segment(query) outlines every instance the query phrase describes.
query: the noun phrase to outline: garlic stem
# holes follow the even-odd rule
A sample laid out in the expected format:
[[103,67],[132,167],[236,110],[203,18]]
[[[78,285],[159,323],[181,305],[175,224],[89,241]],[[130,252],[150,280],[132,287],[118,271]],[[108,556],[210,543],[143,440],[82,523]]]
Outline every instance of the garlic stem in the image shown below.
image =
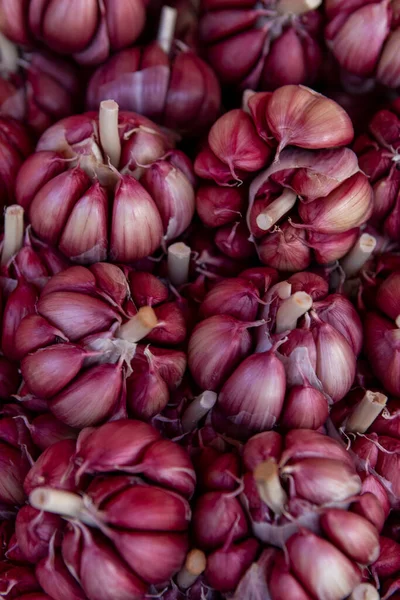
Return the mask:
[[363,233],[346,256],[340,261],[341,266],[347,277],[350,277],[356,275],[368,260],[372,254],[376,246],[376,238],[369,234]]
[[131,318],[127,322],[120,326],[115,335],[119,338],[135,343],[148,335],[157,325],[157,318],[153,309],[147,305],[139,309],[138,313]]
[[159,46],[163,49],[166,54],[169,54],[174,36],[177,17],[177,10],[169,6],[164,6],[161,13],[159,29],[158,30],[157,39]]
[[292,209],[296,202],[297,196],[293,191],[286,189],[281,195],[270,204],[257,216],[256,221],[258,227],[266,232],[269,229],[287,213]]
[[180,588],[185,590],[194,584],[199,576],[203,573],[206,568],[206,556],[200,549],[192,549],[187,555],[185,563],[183,567],[177,576],[177,583]]
[[248,102],[251,97],[257,93],[253,90],[251,89],[247,89],[243,91],[242,100],[242,110],[247,113],[251,113],[248,106]]
[[299,15],[318,8],[322,4],[322,0],[279,0],[277,5],[277,9],[278,13],[283,14],[289,13]]
[[348,598],[348,600],[380,600],[380,595],[377,590],[374,586],[368,583],[361,583],[356,587]]
[[110,99],[111,100],[105,100],[100,103],[99,120],[99,124],[100,140],[104,154],[109,157],[112,166],[118,168],[121,154],[121,145],[118,127],[118,118],[119,106],[115,101]]
[[207,390],[192,400],[185,411],[182,418],[182,428],[184,433],[187,433],[193,430],[201,419],[213,408],[217,400],[217,393]]
[[96,525],[95,521],[90,516],[86,511],[83,498],[77,494],[63,490],[54,489],[49,487],[38,487],[31,492],[29,498],[30,503],[34,508],[66,517],[77,519],[90,525]]
[[266,461],[259,463],[253,472],[253,476],[261,499],[269,508],[277,514],[282,514],[285,505],[287,501],[287,496],[280,482],[278,466],[275,461],[271,459],[267,459]]
[[386,406],[387,396],[379,392],[374,392],[367,390],[362,400],[357,405],[346,422],[346,432],[364,433],[375,420]]
[[277,283],[276,285],[276,289],[278,297],[282,300],[286,300],[286,299],[290,298],[292,291],[292,287],[290,283],[286,281],[285,281]]
[[283,301],[278,310],[276,316],[276,333],[281,333],[285,331],[295,329],[297,324],[297,320],[307,312],[312,306],[312,297],[303,291],[296,292],[286,300]]
[[190,247],[180,241],[169,246],[168,251],[168,275],[170,280],[173,285],[180,286],[188,281],[191,252]]
[[23,246],[24,224],[24,211],[22,207],[18,205],[8,206],[5,212],[5,217],[4,232],[3,245],[1,259],[1,265],[3,266],[7,265],[9,261]]
[[17,46],[9,40],[0,32],[0,65],[1,69],[7,72],[16,73],[19,68],[18,60],[19,58]]

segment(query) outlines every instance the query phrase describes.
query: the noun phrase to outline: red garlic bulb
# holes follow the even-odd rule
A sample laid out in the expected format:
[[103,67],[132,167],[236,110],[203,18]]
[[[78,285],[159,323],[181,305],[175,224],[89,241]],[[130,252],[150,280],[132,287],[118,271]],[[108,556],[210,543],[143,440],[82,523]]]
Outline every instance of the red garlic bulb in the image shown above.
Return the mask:
[[[280,600],[293,589],[291,597],[307,600],[313,597],[330,600],[342,600],[356,590],[363,578],[359,565],[371,565],[379,556],[379,532],[383,525],[383,521],[378,525],[371,517],[373,508],[380,510],[379,499],[363,489],[350,455],[340,443],[314,431],[298,430],[283,436],[275,432],[261,433],[251,438],[242,449],[242,469],[236,461],[227,462],[227,454],[214,453],[212,458],[208,447],[203,452],[209,456],[202,468],[210,476],[195,505],[193,519],[195,543],[207,553],[206,582],[223,592],[235,592],[234,598],[251,598],[250,590],[255,586],[264,599]],[[260,541],[265,552],[274,552],[274,561],[260,572],[255,565]],[[369,504],[370,514],[361,511],[360,506]],[[236,481],[243,469],[242,485],[238,487]],[[223,484],[222,474],[230,477],[230,483]],[[329,574],[321,567],[327,562],[330,566]],[[286,548],[285,559],[283,553],[272,547]],[[321,568],[313,569],[311,564],[320,564]]]
[[325,0],[325,10],[329,21],[325,31],[325,36],[327,43],[336,59],[345,73],[358,78],[361,82],[370,79],[374,79],[379,83],[390,88],[397,88],[400,84],[400,64],[399,60],[400,38],[400,26],[399,14],[400,4],[398,0],[373,0],[366,2],[362,0],[357,0],[349,4],[342,0]]
[[[196,325],[191,335],[188,346],[188,366],[195,381],[202,390],[210,390],[218,393],[218,399],[212,411],[212,422],[217,431],[239,439],[246,439],[252,434],[271,429],[278,423],[287,428],[319,428],[324,424],[328,415],[328,406],[344,397],[352,386],[356,371],[356,358],[362,348],[362,326],[359,316],[349,300],[339,294],[328,295],[328,283],[321,277],[312,273],[302,272],[271,286],[261,299],[257,288],[244,278],[226,279],[215,285],[208,293],[200,306],[200,314],[207,317]],[[259,302],[258,316],[260,320],[255,321]]]
[[[351,250],[359,235],[359,227],[366,222],[372,211],[372,190],[365,175],[360,172],[356,155],[344,146],[351,141],[353,134],[351,122],[345,111],[334,102],[311,90],[300,86],[284,86],[271,93],[252,94],[248,98],[248,112],[236,108],[222,116],[209,131],[208,143],[199,153],[195,162],[195,170],[200,177],[212,181],[200,187],[197,199],[198,214],[206,225],[217,229],[215,235],[216,243],[224,227],[243,222],[243,205],[247,198],[247,241],[249,231],[262,263],[284,271],[300,271],[308,267],[313,258],[321,264],[333,262],[341,258]],[[243,191],[219,186],[236,186],[245,180],[246,186]],[[275,160],[270,160],[275,151]],[[241,254],[246,251],[242,245]]]
[[20,56],[16,47],[0,33],[0,48],[2,61],[1,68],[0,91],[0,113],[17,119],[28,125],[37,134],[41,134],[53,123],[64,117],[74,114],[80,107],[80,94],[78,74],[74,66],[65,60],[43,52],[26,52]]
[[145,3],[141,0],[127,0],[123,3],[113,0],[102,2],[98,0],[87,0],[83,3],[79,0],[71,0],[67,3],[63,0],[52,0],[45,4],[39,3],[35,0],[0,0],[1,30],[9,39],[23,46],[29,46],[42,44],[59,53],[72,55],[77,62],[84,65],[95,65],[104,61],[111,53],[126,47],[135,41],[142,31],[145,21]]
[[[90,600],[124,600],[128,598],[144,600],[151,584],[164,584],[182,568],[188,548],[187,531],[191,515],[188,499],[194,492],[195,474],[188,455],[184,449],[170,441],[162,439],[154,428],[139,421],[122,420],[96,428],[83,430],[73,448],[69,463],[79,467],[74,485],[68,491],[50,483],[40,486],[39,481],[28,490],[31,506],[23,510],[40,510],[47,519],[59,514],[70,523],[58,531],[62,538],[60,553],[59,544],[50,543],[49,554],[36,565],[36,575],[44,591],[57,599],[57,582],[61,580],[63,585],[76,587],[77,598],[86,597]],[[80,480],[80,475],[85,473],[92,475],[89,485]],[[41,472],[40,459],[33,467],[37,476]]]
[[117,102],[122,110],[129,110],[142,114],[160,124],[187,136],[202,134],[216,119],[220,110],[220,88],[219,83],[212,69],[190,49],[177,42],[173,43],[175,21],[177,10],[165,5],[162,10],[158,40],[146,46],[129,48],[115,55],[97,69],[90,80],[87,91],[86,104],[88,110],[96,109],[101,101],[112,98]]
[[21,165],[26,157],[31,153],[32,149],[31,141],[27,131],[24,126],[14,119],[3,115],[0,119],[0,203],[1,210],[6,205],[12,203],[15,198],[15,187],[17,174]]
[[[383,486],[389,499],[386,504],[390,502],[386,516],[387,517],[390,505],[398,509],[400,505],[400,482],[399,471],[400,433],[400,417],[397,398],[390,399],[382,392],[370,390],[355,390],[332,410],[332,421],[336,428],[343,432],[347,439],[351,440],[351,449],[357,459],[360,472],[369,473],[378,480],[378,485]],[[385,501],[380,503],[385,507]]]
[[400,396],[400,382],[399,378],[400,360],[400,308],[399,301],[400,279],[400,271],[396,270],[383,280],[376,292],[374,310],[367,312],[364,318],[365,344],[365,351],[373,371],[388,392],[396,396]]
[[360,167],[370,179],[374,195],[374,201],[371,224],[389,238],[393,243],[398,244],[400,233],[399,217],[400,213],[400,178],[399,161],[400,139],[400,103],[396,101],[391,104],[390,109],[384,109],[377,112],[370,121],[366,132],[357,138],[353,147],[359,158]]
[[199,26],[200,41],[206,48],[206,55],[223,83],[242,89],[247,88],[258,90],[272,90],[287,84],[310,84],[316,79],[321,63],[321,50],[320,39],[322,19],[317,10],[322,0],[269,0],[261,4],[246,0],[222,2],[218,0],[203,0],[201,6],[203,13]]
[[24,163],[18,175],[16,195],[18,203],[26,210],[33,230],[42,241],[57,246],[70,260],[86,264],[109,258],[118,262],[132,262],[150,255],[165,243],[178,237],[190,224],[195,204],[190,161],[179,151],[173,150],[167,137],[149,120],[133,113],[118,113],[118,105],[110,100],[101,103],[99,115],[89,113],[64,119],[47,130],[40,139],[35,153]]
[[[21,360],[21,370],[27,389],[35,398],[45,399],[51,412],[63,423],[75,429],[126,416],[126,412],[147,419],[159,413],[168,404],[170,391],[179,385],[186,367],[186,354],[177,348],[185,341],[186,325],[183,314],[176,302],[170,301],[168,288],[152,274],[127,271],[127,278],[121,269],[108,263],[96,263],[89,268],[78,266],[72,267],[51,278],[40,294],[34,307],[34,312],[21,321],[15,337],[15,351]],[[149,346],[138,347],[137,342],[143,339]]]
[[[21,320],[27,315],[35,312],[35,305],[39,290],[43,288],[50,276],[61,271],[69,266],[68,261],[54,250],[35,239],[29,226],[24,232],[24,211],[21,206],[14,205],[7,207],[5,213],[4,231],[1,248],[0,286],[3,299],[1,348],[6,357],[14,360],[18,359],[15,344],[15,333]],[[4,372],[6,386],[7,376]]]
[[19,279],[24,279],[27,283],[32,284],[38,289],[42,289],[51,276],[69,267],[70,264],[58,251],[37,239],[33,234],[30,226],[25,228],[24,221],[24,209],[18,205],[12,205],[6,208],[4,218],[4,231],[0,246],[1,251],[0,284],[5,299],[16,289]]
[[30,467],[31,451],[34,457],[35,449],[30,438],[29,433],[22,419],[16,418],[20,414],[17,407],[6,405],[3,410],[3,414],[0,420],[0,475],[1,479],[0,496],[0,515],[2,519],[13,518],[18,507],[24,503],[24,491],[23,484]]

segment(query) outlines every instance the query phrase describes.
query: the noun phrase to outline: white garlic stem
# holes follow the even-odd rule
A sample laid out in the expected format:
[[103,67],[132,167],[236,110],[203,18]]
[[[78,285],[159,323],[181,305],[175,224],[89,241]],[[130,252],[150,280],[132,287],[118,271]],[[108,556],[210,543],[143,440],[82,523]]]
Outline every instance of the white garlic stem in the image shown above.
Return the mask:
[[346,256],[340,261],[341,266],[347,277],[351,277],[357,274],[367,261],[368,261],[374,250],[377,242],[375,237],[365,233],[360,236],[356,243]]
[[29,500],[31,505],[38,510],[49,512],[74,519],[78,519],[87,524],[96,526],[95,522],[86,511],[83,498],[77,494],[63,490],[54,489],[50,487],[37,487],[30,493]]
[[266,232],[269,229],[287,213],[292,209],[296,202],[297,196],[293,191],[286,189],[279,197],[272,202],[257,216],[256,221],[258,227]]
[[201,419],[208,414],[215,404],[217,400],[217,393],[207,390],[201,394],[192,400],[192,401],[188,406],[185,411],[182,418],[182,429],[185,434],[193,430]]
[[187,555],[185,563],[183,567],[177,576],[177,584],[182,589],[187,589],[193,585],[197,579],[204,571],[206,567],[206,556],[200,549],[192,549]]
[[157,39],[159,46],[163,49],[166,54],[169,54],[174,36],[177,17],[177,10],[169,6],[163,6],[160,19],[160,23],[158,32]]
[[117,168],[119,165],[121,153],[121,144],[118,127],[118,118],[119,106],[114,100],[110,99],[111,100],[104,100],[100,103],[99,120],[100,141],[104,154],[109,158],[111,165]]
[[312,299],[310,295],[304,292],[300,291],[295,293],[286,300],[284,300],[277,311],[276,320],[276,333],[281,333],[285,331],[295,329],[297,324],[297,320],[307,312],[312,306]]
[[190,247],[180,241],[169,246],[168,251],[168,275],[172,284],[176,286],[180,286],[188,281],[191,252]]
[[135,343],[147,336],[156,326],[158,322],[154,310],[148,306],[144,306],[139,309],[138,313],[131,318],[119,328],[115,335],[119,338]]
[[3,245],[1,259],[2,266],[8,265],[9,260],[23,247],[24,225],[24,209],[18,205],[8,206],[5,212],[5,219],[4,230]]
[[379,392],[374,392],[367,390],[362,399],[357,405],[346,422],[346,432],[364,433],[376,419],[386,406],[387,396]]

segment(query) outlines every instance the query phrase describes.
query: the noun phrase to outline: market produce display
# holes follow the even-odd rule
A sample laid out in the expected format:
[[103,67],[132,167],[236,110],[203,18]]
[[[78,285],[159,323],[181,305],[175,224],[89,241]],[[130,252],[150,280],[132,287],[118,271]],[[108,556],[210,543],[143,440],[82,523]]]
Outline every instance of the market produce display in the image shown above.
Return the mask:
[[0,598],[13,600],[400,600],[400,1],[391,0],[172,0],[0,0],[0,371]]

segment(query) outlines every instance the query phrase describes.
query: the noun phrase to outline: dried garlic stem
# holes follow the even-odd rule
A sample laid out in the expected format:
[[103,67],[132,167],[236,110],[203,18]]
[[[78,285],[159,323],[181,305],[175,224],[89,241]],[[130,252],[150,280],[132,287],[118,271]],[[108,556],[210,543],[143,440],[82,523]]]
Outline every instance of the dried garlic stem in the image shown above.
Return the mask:
[[276,319],[276,333],[281,333],[285,331],[295,329],[297,324],[297,320],[307,312],[312,306],[312,299],[310,295],[304,292],[298,291],[300,292],[296,292],[281,304],[277,312]]
[[368,234],[362,234],[356,243],[346,256],[341,261],[341,266],[347,277],[351,277],[357,274],[371,256],[376,246],[376,239],[372,236]]
[[296,202],[297,196],[293,191],[286,189],[281,195],[267,206],[265,210],[258,215],[256,219],[257,226],[261,229],[265,231],[269,229],[287,213],[292,209]]
[[5,212],[5,217],[4,234],[1,261],[2,266],[7,265],[10,259],[22,248],[24,231],[24,211],[22,207],[18,205],[8,206]]
[[367,390],[362,400],[357,405],[348,419],[346,423],[346,432],[364,433],[375,420],[386,406],[387,396],[379,392],[374,392]]
[[188,281],[191,252],[190,247],[180,241],[169,246],[168,251],[168,273],[171,283],[176,286],[180,286]]
[[148,306],[140,308],[137,314],[135,315],[128,321],[122,325],[120,327],[116,333],[116,337],[135,343],[147,336],[158,323],[156,315],[153,309]]
[[95,525],[95,521],[86,512],[83,498],[77,494],[62,490],[55,489],[48,487],[38,487],[33,490],[29,497],[30,504],[36,509],[71,518],[80,520],[90,525]]
[[110,99],[111,100],[105,100],[100,103],[99,120],[100,141],[105,155],[109,157],[112,166],[118,168],[121,154],[121,144],[118,127],[118,118],[119,106],[115,101]]
[[169,6],[164,6],[161,13],[160,23],[158,32],[157,39],[159,46],[163,49],[166,54],[169,54],[174,36],[177,17],[177,10]]
[[9,40],[0,32],[0,68],[8,73],[16,73],[19,68],[19,63],[18,65],[19,58],[17,46]]
[[188,554],[184,565],[182,569],[177,576],[177,581],[179,588],[186,589],[193,585],[197,579],[204,571],[206,567],[206,557],[204,553],[200,550],[196,549],[192,549]]
[[279,468],[275,461],[269,459],[258,464],[253,473],[254,478],[256,483],[259,495],[263,502],[277,514],[282,514],[285,505],[287,501],[287,496],[281,485],[279,475]]
[[184,433],[187,433],[193,430],[201,419],[212,409],[216,402],[217,398],[217,394],[213,391],[207,390],[192,400],[185,411],[182,418],[182,428]]

